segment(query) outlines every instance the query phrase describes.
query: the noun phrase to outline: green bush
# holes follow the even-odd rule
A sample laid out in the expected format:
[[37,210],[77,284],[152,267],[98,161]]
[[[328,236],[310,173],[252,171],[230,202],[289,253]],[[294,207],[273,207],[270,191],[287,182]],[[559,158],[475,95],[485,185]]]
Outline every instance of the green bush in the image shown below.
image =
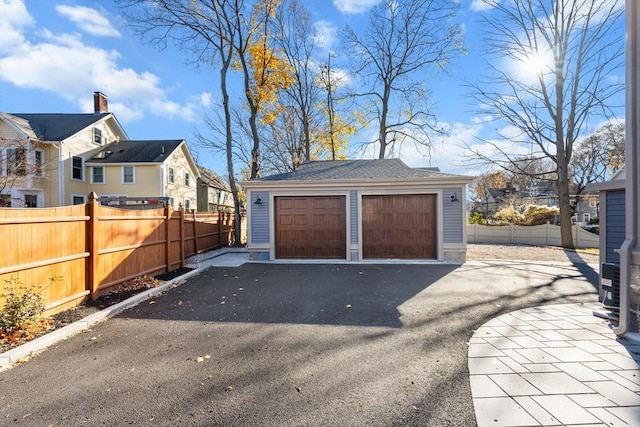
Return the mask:
[[[20,332],[23,335],[41,327],[41,317],[45,310],[44,297],[40,286],[27,287],[15,277],[5,281],[6,285],[4,294],[0,294],[0,299],[4,299],[4,303],[0,310],[0,331],[6,336],[10,336]],[[50,284],[61,279],[57,277],[49,277]]]
[[479,212],[473,212],[469,218],[469,224],[475,224],[484,225],[486,224],[486,220],[484,216]]

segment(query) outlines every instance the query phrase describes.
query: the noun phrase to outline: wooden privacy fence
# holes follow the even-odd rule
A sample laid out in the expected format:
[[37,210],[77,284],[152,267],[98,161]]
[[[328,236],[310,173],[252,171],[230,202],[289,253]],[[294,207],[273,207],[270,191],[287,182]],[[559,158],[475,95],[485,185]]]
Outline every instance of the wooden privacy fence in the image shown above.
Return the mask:
[[[128,210],[99,205],[95,193],[91,193],[87,204],[54,208],[32,209],[0,208],[0,294],[4,293],[7,282],[13,280],[29,288],[39,287],[44,296],[48,314],[54,314],[82,303],[87,298],[93,298],[130,279],[145,275],[155,275],[182,267],[186,257],[234,243],[235,221],[233,213],[205,213],[174,211],[169,206],[145,210]],[[49,277],[60,277],[58,281],[49,283]],[[245,227],[243,216],[241,227]]]
[[[512,225],[500,226],[489,226],[474,224],[467,224],[467,243],[474,243],[517,244],[561,246],[560,226],[547,223],[546,225],[530,226],[516,226]],[[590,248],[599,247],[599,236],[583,229],[578,224],[571,227],[575,247],[582,248]]]

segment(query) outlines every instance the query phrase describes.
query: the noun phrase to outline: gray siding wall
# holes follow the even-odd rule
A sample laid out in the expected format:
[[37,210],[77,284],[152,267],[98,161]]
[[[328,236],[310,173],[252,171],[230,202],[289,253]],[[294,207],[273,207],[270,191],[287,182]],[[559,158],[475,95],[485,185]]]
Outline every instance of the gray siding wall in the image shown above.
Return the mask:
[[613,250],[620,248],[625,238],[625,193],[623,189],[616,191],[608,191],[606,194],[606,250],[605,262],[620,263],[620,256]]
[[[269,192],[265,191],[260,192],[252,192],[251,196],[252,200],[248,203],[252,203],[251,210],[251,222],[250,227],[252,243],[256,243],[260,244],[269,243],[269,214],[270,208]],[[253,204],[258,196],[262,199],[262,205]]]
[[350,202],[349,213],[351,232],[350,230],[351,238],[350,244],[358,244],[358,194],[356,190],[352,190],[350,193]]
[[[442,199],[443,207],[443,243],[463,243],[463,228],[465,225],[463,216],[462,201],[463,193],[462,188],[443,188],[443,195]],[[458,199],[452,202],[450,196],[455,193]]]

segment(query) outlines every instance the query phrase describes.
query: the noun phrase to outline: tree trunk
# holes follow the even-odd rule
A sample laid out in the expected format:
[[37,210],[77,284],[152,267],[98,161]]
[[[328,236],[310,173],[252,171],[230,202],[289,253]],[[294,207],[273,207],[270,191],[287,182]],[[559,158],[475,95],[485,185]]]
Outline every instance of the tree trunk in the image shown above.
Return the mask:
[[[220,72],[220,85],[223,102],[223,107],[225,119],[226,143],[226,155],[229,183],[234,201],[234,218],[235,222],[234,231],[234,246],[240,246],[242,237],[241,222],[241,217],[240,213],[241,205],[238,188],[235,177],[233,162],[233,151],[232,122],[230,110],[228,90],[227,91],[226,79],[230,61],[228,60],[223,63]],[[231,51],[228,57],[231,58]]]
[[557,190],[560,213],[560,223],[561,247],[570,249],[574,248],[574,244],[572,234],[572,226],[571,222],[572,212],[570,201],[568,171],[566,167],[560,166],[558,168]]

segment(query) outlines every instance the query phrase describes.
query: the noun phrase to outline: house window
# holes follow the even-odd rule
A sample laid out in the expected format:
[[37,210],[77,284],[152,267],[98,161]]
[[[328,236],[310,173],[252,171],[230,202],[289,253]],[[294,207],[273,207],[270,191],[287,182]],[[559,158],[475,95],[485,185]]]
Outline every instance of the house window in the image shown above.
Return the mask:
[[190,200],[188,199],[184,199],[184,209],[185,211],[189,211],[190,209]]
[[172,209],[175,209],[174,200],[172,197],[169,197],[168,201],[170,206],[171,206]]
[[122,169],[122,182],[126,184],[131,184],[135,183],[135,176],[134,167],[132,166],[124,166]]
[[96,127],[97,128],[93,128],[93,142],[98,145],[102,145],[103,143],[102,134],[102,130]]
[[0,194],[0,207],[11,207],[11,198],[10,194]]
[[25,207],[28,208],[36,208],[37,206],[37,195],[27,195],[29,194],[25,195]]
[[590,218],[590,213],[584,213],[583,216],[583,222],[588,223],[590,221],[591,217]]
[[72,179],[76,180],[80,180],[83,181],[84,179],[84,159],[81,157],[77,156],[73,156],[72,159]]
[[190,176],[188,172],[185,172],[184,177],[184,185],[187,187],[191,186],[190,185]]
[[175,180],[174,169],[171,167],[169,167],[168,170],[168,181],[170,184],[174,184]]
[[85,196],[81,195],[72,195],[72,203],[73,205],[77,205],[84,204],[85,202]]
[[92,167],[92,183],[99,184],[105,184],[104,168],[105,167]]
[[26,150],[23,148],[8,148],[7,151],[7,175],[26,175]]
[[43,177],[44,175],[44,151],[40,150],[35,150],[34,155],[34,159],[35,163],[34,172],[37,177]]
[[597,207],[597,202],[598,202],[595,198],[591,198],[589,201],[589,205],[592,209],[593,208]]

